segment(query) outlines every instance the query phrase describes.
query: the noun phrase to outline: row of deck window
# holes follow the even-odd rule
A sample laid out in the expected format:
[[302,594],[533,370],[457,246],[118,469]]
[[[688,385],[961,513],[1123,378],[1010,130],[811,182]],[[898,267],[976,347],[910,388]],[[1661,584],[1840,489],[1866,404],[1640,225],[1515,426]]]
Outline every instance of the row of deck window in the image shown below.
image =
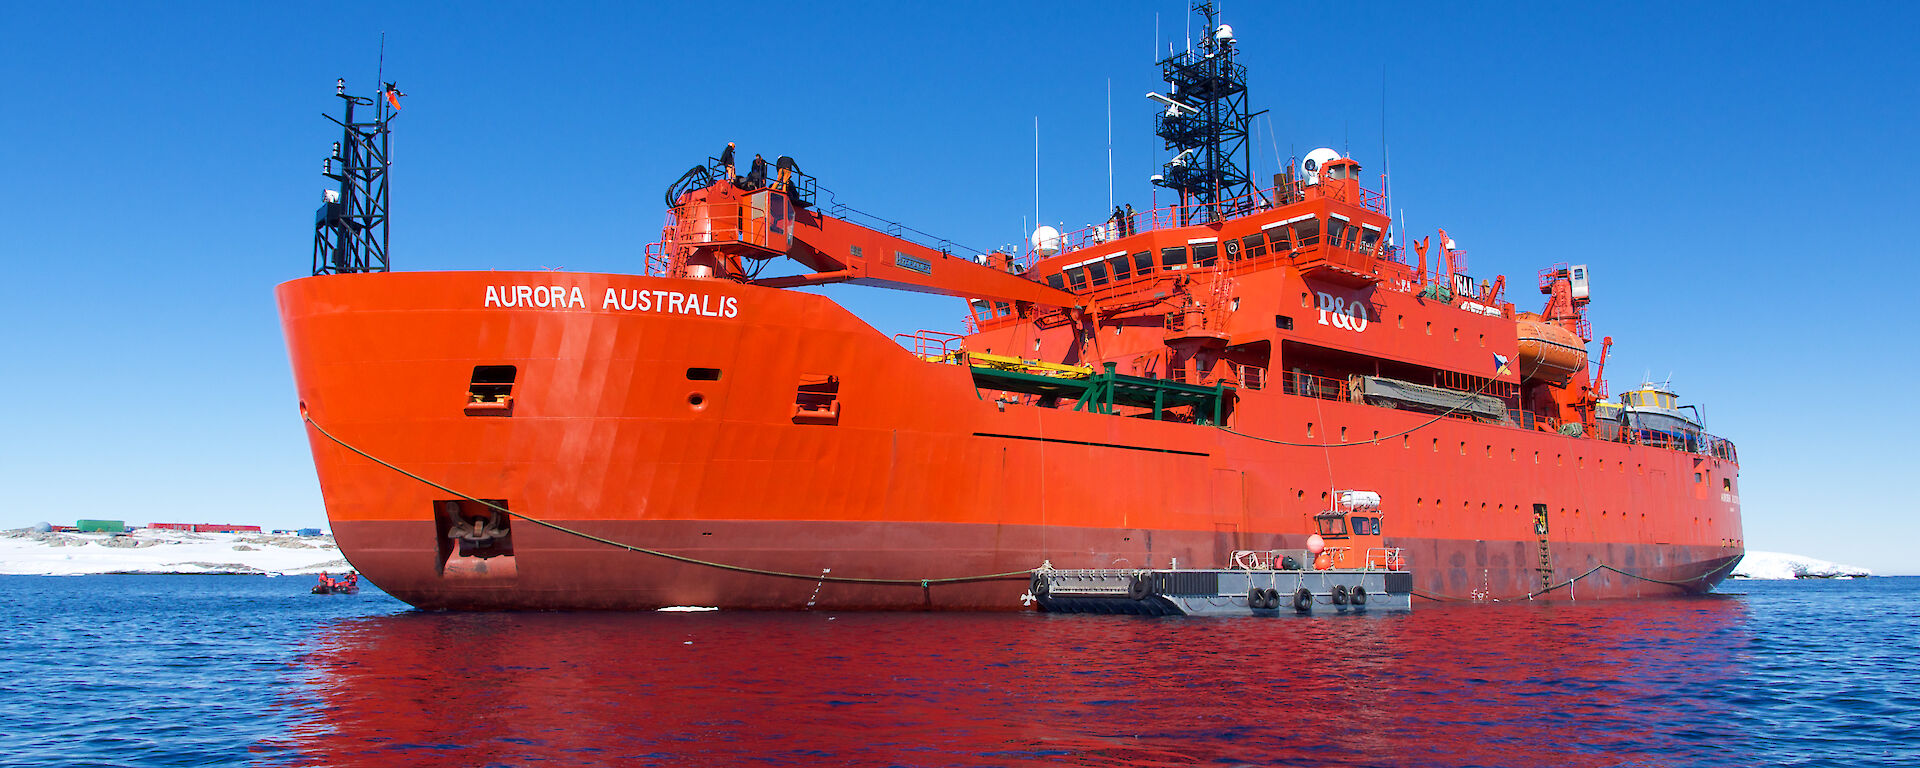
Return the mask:
[[[1213,266],[1218,258],[1219,244],[1214,238],[1161,249],[1157,261],[1152,250],[1130,254],[1123,252],[1076,263],[1044,278],[1047,283],[1057,289],[1085,290],[1123,281],[1154,272]],[[1229,240],[1229,260],[1245,260],[1321,243],[1322,218],[1303,216],[1295,219],[1268,225],[1260,232],[1240,238],[1237,243]],[[1340,215],[1334,214],[1324,220],[1328,245],[1371,253],[1379,246],[1383,231],[1367,223],[1356,226]]]

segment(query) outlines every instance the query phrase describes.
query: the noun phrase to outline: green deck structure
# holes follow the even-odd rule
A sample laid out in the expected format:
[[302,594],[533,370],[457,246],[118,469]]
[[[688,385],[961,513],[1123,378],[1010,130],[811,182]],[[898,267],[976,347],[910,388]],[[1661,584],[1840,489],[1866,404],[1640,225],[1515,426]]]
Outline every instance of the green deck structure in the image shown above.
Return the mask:
[[1236,388],[1222,383],[1206,386],[1161,379],[1118,374],[1114,363],[1105,363],[1105,370],[1085,377],[1049,376],[976,365],[971,368],[976,387],[1076,400],[1074,410],[1106,414],[1117,414],[1116,405],[1150,409],[1152,419],[1163,420],[1168,409],[1191,406],[1195,423],[1213,425],[1222,424],[1226,404]]

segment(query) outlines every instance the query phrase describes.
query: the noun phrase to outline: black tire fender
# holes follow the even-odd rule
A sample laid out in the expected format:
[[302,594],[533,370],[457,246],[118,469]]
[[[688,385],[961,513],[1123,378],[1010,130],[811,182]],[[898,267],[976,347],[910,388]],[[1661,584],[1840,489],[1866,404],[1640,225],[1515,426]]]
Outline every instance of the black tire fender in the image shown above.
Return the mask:
[[1292,599],[1292,605],[1295,610],[1299,612],[1307,612],[1311,610],[1314,598],[1313,593],[1303,587],[1296,590]]
[[1135,600],[1144,600],[1152,595],[1152,587],[1149,574],[1137,574],[1130,579],[1128,590],[1128,598]]
[[1349,595],[1349,599],[1352,605],[1358,606],[1362,606],[1366,605],[1368,597],[1367,591],[1364,586],[1356,585],[1352,589]]
[[1266,601],[1264,590],[1257,588],[1250,589],[1247,598],[1248,606],[1252,609],[1267,609],[1271,607]]
[[1336,605],[1346,605],[1349,600],[1349,591],[1347,586],[1343,584],[1337,584],[1332,588],[1331,595],[1331,602]]

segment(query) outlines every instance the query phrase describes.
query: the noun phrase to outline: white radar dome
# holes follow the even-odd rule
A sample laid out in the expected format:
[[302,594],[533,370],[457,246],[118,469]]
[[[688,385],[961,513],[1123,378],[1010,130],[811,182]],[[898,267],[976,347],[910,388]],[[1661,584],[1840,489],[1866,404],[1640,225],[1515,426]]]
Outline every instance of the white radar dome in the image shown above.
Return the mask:
[[1042,225],[1033,232],[1031,239],[1031,244],[1034,251],[1042,257],[1052,256],[1060,251],[1060,234],[1054,227]]
[[1326,163],[1340,158],[1341,154],[1330,148],[1323,147],[1309,152],[1300,164],[1300,173],[1306,184],[1319,184],[1319,172]]
[[1218,40],[1226,41],[1234,39],[1232,27],[1230,25],[1222,24],[1218,28],[1215,35]]

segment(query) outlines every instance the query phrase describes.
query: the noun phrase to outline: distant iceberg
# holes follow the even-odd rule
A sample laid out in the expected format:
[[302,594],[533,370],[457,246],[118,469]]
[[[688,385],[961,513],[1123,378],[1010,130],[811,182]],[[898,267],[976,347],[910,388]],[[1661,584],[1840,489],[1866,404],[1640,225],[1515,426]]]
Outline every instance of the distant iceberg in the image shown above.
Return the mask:
[[1732,578],[1771,580],[1781,580],[1805,578],[1850,578],[1871,576],[1872,572],[1868,569],[1855,566],[1843,565],[1804,556],[1780,553],[1757,551],[1747,551],[1743,560],[1731,574]]

